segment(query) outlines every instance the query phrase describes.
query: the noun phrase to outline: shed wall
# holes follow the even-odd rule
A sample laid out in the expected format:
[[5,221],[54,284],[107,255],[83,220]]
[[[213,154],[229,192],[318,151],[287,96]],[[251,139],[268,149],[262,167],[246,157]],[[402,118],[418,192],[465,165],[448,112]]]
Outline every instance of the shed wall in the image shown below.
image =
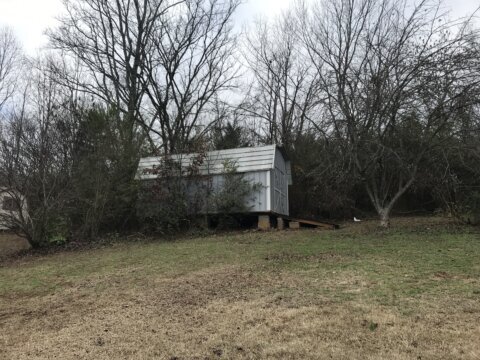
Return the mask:
[[281,153],[277,148],[275,155],[274,168],[271,173],[271,190],[270,188],[271,196],[271,204],[272,212],[283,215],[289,215],[289,209],[288,190],[289,182],[288,165]]
[[[188,185],[189,198],[193,199],[192,203],[200,197],[205,197],[204,201],[196,202],[204,213],[209,206],[202,203],[206,200],[206,196],[202,195],[201,189],[212,186],[214,191],[222,189],[225,179],[225,160],[231,160],[237,167],[237,172],[243,174],[244,178],[254,184],[260,184],[259,190],[254,193],[248,203],[251,212],[258,213],[270,212],[285,215],[289,215],[288,187],[291,182],[290,162],[286,158],[282,150],[275,145],[266,146],[264,147],[235,149],[209,152],[198,169],[200,175],[204,175],[209,183],[205,183],[201,180]],[[147,180],[153,180],[159,176],[157,170],[162,164],[163,158],[159,157],[141,159],[136,179]],[[196,158],[196,154],[173,155],[171,159],[181,164],[182,172],[187,170]]]
[[[271,207],[269,201],[269,190],[270,171],[260,171],[256,172],[248,172],[243,174],[245,180],[248,180],[252,185],[256,184],[260,185],[258,191],[254,192],[251,197],[247,203],[247,207],[250,208],[249,212],[271,212]],[[222,175],[215,175],[212,179],[212,189],[216,191],[220,190],[223,186],[226,178]]]

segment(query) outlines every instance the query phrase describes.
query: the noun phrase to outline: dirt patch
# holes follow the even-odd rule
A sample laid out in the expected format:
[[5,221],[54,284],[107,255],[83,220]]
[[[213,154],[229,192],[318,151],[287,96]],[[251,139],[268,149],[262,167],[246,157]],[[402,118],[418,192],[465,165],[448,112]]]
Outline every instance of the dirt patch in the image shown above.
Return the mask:
[[30,246],[26,240],[22,238],[17,236],[17,235],[6,232],[0,232],[0,259],[8,257],[30,249]]
[[282,252],[283,253],[274,254],[266,256],[264,260],[271,262],[279,262],[283,263],[294,262],[314,262],[342,261],[346,259],[346,256],[334,253],[323,253],[311,255],[294,254],[290,253]]
[[[110,248],[118,245],[147,244],[157,241],[155,239],[144,236],[140,234],[133,234],[135,235],[120,237],[116,235],[107,236],[93,240],[73,240],[61,245],[54,245],[33,249],[25,239],[12,235],[10,242],[5,241],[5,247],[11,249],[11,251],[6,251],[2,257],[2,250],[0,246],[0,266],[11,266],[25,262],[29,262],[33,259],[43,258],[55,255],[79,253]],[[0,235],[0,244],[1,246],[1,233]]]
[[442,271],[434,273],[434,277],[437,279],[450,279],[454,278],[454,276],[446,272]]

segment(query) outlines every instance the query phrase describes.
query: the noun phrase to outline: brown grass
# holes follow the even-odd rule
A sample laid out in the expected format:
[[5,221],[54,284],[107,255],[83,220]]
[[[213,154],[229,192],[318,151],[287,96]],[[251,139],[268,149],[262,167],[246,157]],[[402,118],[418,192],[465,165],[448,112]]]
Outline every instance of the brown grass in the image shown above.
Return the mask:
[[[374,280],[355,267],[342,269],[351,259],[347,255],[326,251],[302,255],[289,253],[282,249],[251,263],[240,257],[239,261],[209,262],[197,269],[174,271],[146,271],[151,261],[142,254],[138,263],[121,266],[112,271],[91,273],[59,281],[62,286],[45,292],[38,290],[5,292],[0,299],[0,359],[300,359],[480,359],[480,300],[478,296],[426,293],[413,298],[398,293],[398,304],[384,304],[372,298],[370,291],[384,280]],[[432,271],[431,286],[448,281],[465,282],[478,289],[479,279],[468,276],[452,278],[447,272]],[[273,234],[262,235],[263,246],[277,246],[276,241],[297,241],[302,232],[285,235]],[[17,263],[7,267],[43,266],[51,259],[46,258]],[[329,269],[339,263],[328,278],[311,273],[320,265]],[[75,254],[56,254],[56,265],[75,261]],[[159,244],[158,251],[170,246],[188,255],[181,244]],[[330,296],[331,291],[344,294],[354,294],[354,298]],[[111,251],[132,252],[132,246],[125,245]],[[290,268],[293,263],[307,264],[309,268]],[[310,236],[325,236],[320,233],[306,232]],[[245,241],[248,235],[238,236],[238,241]],[[339,232],[339,239],[347,234]]]

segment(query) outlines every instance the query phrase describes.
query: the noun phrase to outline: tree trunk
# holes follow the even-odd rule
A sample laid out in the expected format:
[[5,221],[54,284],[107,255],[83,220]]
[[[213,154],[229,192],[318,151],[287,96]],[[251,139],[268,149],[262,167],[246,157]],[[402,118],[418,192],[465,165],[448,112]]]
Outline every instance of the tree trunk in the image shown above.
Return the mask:
[[393,208],[397,202],[401,197],[410,187],[413,183],[416,175],[416,169],[415,172],[404,186],[400,186],[398,191],[388,203],[380,200],[381,199],[378,195],[378,190],[373,187],[370,187],[367,183],[366,189],[369,196],[379,216],[380,220],[380,226],[384,228],[390,227],[390,215]]
[[391,208],[388,207],[386,208],[381,209],[377,212],[379,213],[380,221],[380,227],[385,228],[389,228],[390,226],[390,216]]

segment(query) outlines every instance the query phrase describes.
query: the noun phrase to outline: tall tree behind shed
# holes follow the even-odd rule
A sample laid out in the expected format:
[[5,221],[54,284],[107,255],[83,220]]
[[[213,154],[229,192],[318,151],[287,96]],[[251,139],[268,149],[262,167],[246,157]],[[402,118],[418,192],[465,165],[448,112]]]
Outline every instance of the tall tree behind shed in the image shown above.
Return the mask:
[[305,7],[301,16],[309,21],[303,34],[312,62],[315,66],[325,94],[328,115],[317,127],[329,130],[335,138],[344,139],[346,143],[344,156],[351,158],[352,170],[362,181],[383,226],[388,226],[391,212],[398,200],[414,183],[422,163],[434,149],[439,147],[450,133],[443,131],[458,120],[459,110],[467,104],[459,100],[467,93],[479,93],[479,74],[478,31],[472,30],[471,23],[448,22],[438,1],[424,0],[414,7],[406,1],[380,0],[323,0],[312,9]]
[[152,133],[153,121],[146,110],[146,76],[144,67],[151,55],[154,32],[164,24],[164,18],[169,11],[184,1],[154,0],[63,0],[65,14],[59,19],[60,25],[55,29],[48,31],[51,47],[60,52],[68,65],[79,64],[78,70],[74,72],[65,71],[60,66],[57,70],[59,75],[55,78],[62,85],[80,90],[91,96],[98,105],[102,107],[104,112],[109,114],[108,118],[112,123],[107,127],[115,130],[117,140],[115,146],[119,160],[110,165],[116,166],[116,187],[118,191],[118,209],[125,209],[124,214],[116,213],[121,223],[129,223],[134,215],[136,197],[134,177],[141,149],[147,139],[153,146]]
[[233,16],[240,3],[240,0],[184,0],[160,22],[151,35],[151,55],[146,59],[144,71],[147,78],[146,91],[154,111],[153,130],[160,138],[162,151],[166,154],[189,152],[188,145],[194,135],[200,137],[208,133],[213,124],[209,116],[217,98],[236,85],[232,82],[238,77],[238,63],[233,57],[237,43],[233,30]]
[[247,75],[253,79],[241,108],[251,118],[259,121],[259,128],[256,133],[263,143],[271,144],[275,143],[283,145],[288,151],[294,145],[296,138],[309,128],[312,124],[311,120],[314,116],[314,111],[319,100],[319,82],[304,46],[297,36],[302,25],[291,11],[283,14],[272,22],[259,21],[246,39],[245,56],[249,70]]

